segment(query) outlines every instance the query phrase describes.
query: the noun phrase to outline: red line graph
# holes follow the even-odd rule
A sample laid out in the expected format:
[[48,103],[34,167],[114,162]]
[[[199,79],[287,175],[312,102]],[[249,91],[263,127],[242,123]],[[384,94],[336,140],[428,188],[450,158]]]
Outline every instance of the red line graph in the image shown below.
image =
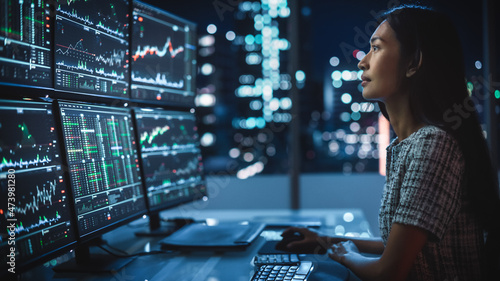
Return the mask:
[[135,62],[139,57],[143,58],[147,55],[155,55],[159,57],[163,57],[169,54],[171,58],[175,58],[178,54],[183,52],[185,47],[181,46],[180,46],[174,49],[169,36],[164,46],[161,48],[156,47],[158,46],[145,46],[141,51],[141,46],[138,46],[137,50],[132,57]]
[[83,53],[88,55],[95,56],[97,55],[92,53],[87,52],[87,50],[81,50],[76,48],[79,46],[83,49],[82,43],[84,39],[80,39],[74,46],[70,44],[70,46],[60,45],[62,44],[56,44],[56,46],[62,47],[68,49],[65,51],[60,50],[62,49],[57,49],[56,52],[58,52],[62,54],[63,55],[67,55],[70,49],[71,50]]

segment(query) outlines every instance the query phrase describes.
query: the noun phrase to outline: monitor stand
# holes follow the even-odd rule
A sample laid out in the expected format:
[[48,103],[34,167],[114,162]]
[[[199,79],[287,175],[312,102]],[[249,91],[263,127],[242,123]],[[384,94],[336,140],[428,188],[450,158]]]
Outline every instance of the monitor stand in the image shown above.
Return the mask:
[[162,225],[162,220],[158,212],[154,212],[149,214],[149,228],[150,229],[136,232],[135,233],[136,236],[160,236],[164,237],[168,236],[176,231],[185,225],[189,224],[194,222],[194,220],[190,218],[178,218],[166,220],[168,221]]
[[75,272],[98,273],[112,273],[117,272],[122,268],[135,259],[135,257],[119,257],[108,254],[99,254],[90,252],[90,247],[94,246],[103,245],[103,240],[99,237],[75,248],[75,258],[54,267],[53,270],[56,272]]

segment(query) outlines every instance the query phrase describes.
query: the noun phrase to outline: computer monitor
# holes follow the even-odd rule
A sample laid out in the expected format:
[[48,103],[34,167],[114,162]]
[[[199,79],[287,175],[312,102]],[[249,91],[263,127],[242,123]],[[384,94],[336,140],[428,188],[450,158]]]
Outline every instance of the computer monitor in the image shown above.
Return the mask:
[[53,85],[52,68],[52,33],[51,29],[52,19],[50,1],[37,1],[33,0],[17,1],[0,0],[0,83],[5,83],[25,86],[52,87]]
[[61,160],[61,149],[57,133],[55,121],[50,103],[15,101],[0,100],[0,172],[0,199],[0,251],[1,269],[0,277],[4,274],[22,273],[27,268],[51,258],[74,245],[76,238],[71,220],[68,192],[63,172]]
[[[88,104],[67,102],[58,102],[63,137],[70,180],[72,197],[79,243],[77,250],[81,250],[83,258],[80,267],[73,270],[83,270],[102,271],[106,271],[119,268],[112,264],[104,264],[111,261],[111,257],[107,256],[100,258],[93,256],[89,256],[87,242],[89,246],[100,239],[101,235],[119,226],[145,215],[147,211],[141,178],[133,123],[131,110],[121,107],[100,106]],[[62,267],[55,270],[67,270]]]
[[131,99],[154,101],[166,104],[190,107],[194,106],[196,67],[196,25],[157,8],[148,5],[138,1],[133,1],[131,45]]
[[55,89],[107,97],[129,98],[129,12],[130,2],[126,0],[107,1],[97,0],[75,1],[57,0],[54,43],[55,77]]
[[93,105],[79,103],[59,102],[59,106],[64,143],[68,165],[75,212],[77,216],[77,226],[79,238],[83,238],[108,231],[112,227],[138,217],[146,212],[146,208],[139,167],[134,130],[132,121],[131,110],[123,108]]
[[[134,109],[138,135],[144,179],[150,218],[150,235],[164,235],[164,230],[160,228],[160,221],[159,212],[178,205],[202,199],[207,200],[207,193],[205,180],[203,172],[203,165],[195,116],[193,112],[176,111],[157,109]],[[167,233],[172,231],[167,229]]]

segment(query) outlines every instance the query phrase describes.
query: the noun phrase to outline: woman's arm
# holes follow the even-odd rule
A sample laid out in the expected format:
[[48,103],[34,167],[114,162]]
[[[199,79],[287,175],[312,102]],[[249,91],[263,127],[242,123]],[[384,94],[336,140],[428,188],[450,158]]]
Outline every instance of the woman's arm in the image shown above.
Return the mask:
[[393,223],[385,250],[380,258],[368,258],[363,256],[347,243],[334,246],[335,251],[328,255],[333,259],[343,264],[350,269],[359,277],[363,280],[405,280],[414,262],[415,258],[427,241],[428,236],[428,232],[417,227]]
[[384,251],[385,247],[381,238],[380,237],[370,238],[352,238],[344,236],[332,236],[334,237],[321,236],[322,240],[326,241],[325,244],[327,244],[329,248],[335,244],[342,242],[349,241],[353,242],[359,251],[363,253],[377,254],[381,255]]
[[303,252],[308,252],[318,254],[324,253],[334,244],[350,240],[354,242],[359,250],[362,252],[376,254],[382,254],[384,250],[384,246],[381,238],[351,238],[343,236],[321,236],[317,233],[306,228],[301,228],[291,227],[283,232],[283,236],[288,233],[299,232],[304,236],[305,239],[289,243],[287,247],[290,251]]

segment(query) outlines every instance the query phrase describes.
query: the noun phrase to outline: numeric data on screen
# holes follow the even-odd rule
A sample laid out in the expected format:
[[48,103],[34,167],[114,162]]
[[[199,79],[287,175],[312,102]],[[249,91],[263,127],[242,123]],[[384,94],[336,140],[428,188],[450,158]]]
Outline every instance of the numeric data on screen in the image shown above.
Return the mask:
[[142,188],[133,127],[129,110],[115,109],[111,107],[104,107],[65,103],[60,103],[60,108],[64,138],[70,173],[71,183],[80,234],[81,236],[127,218],[145,210],[145,203]]
[[4,82],[34,86],[47,87],[52,87],[53,83],[52,68],[52,55],[51,51],[52,45],[52,38],[51,25],[52,17],[50,3],[52,1],[36,0],[13,1],[7,0],[0,0],[0,82]]

